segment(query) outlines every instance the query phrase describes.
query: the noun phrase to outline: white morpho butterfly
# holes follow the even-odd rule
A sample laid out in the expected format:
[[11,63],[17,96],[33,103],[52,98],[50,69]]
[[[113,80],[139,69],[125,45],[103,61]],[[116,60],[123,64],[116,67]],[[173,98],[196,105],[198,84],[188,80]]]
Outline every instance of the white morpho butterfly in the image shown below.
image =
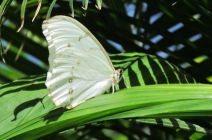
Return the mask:
[[48,42],[49,56],[49,70],[47,74],[47,79],[45,83],[49,92],[49,95],[52,99],[56,106],[61,106],[70,109],[74,107],[91,98],[101,94],[108,90],[112,87],[114,93],[115,84],[116,86],[120,80],[121,74],[121,70],[115,70],[109,57],[104,49],[97,39],[92,35],[89,30],[76,20],[70,17],[64,16],[56,16],[44,21],[42,26],[44,34]]

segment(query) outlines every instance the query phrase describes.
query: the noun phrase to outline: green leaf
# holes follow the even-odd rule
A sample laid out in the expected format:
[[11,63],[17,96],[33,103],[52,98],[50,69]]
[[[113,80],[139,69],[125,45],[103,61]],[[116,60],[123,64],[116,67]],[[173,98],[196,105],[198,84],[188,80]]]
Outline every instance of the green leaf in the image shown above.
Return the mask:
[[111,56],[113,64],[114,64],[117,69],[120,68],[124,70],[124,74],[125,82],[128,85],[124,85],[127,87],[144,85],[155,84],[162,84],[167,83],[165,84],[174,83],[196,83],[195,79],[190,76],[178,68],[174,65],[168,62],[151,55],[143,54],[145,53],[126,53],[122,54],[114,55]]
[[[29,138],[33,139],[58,131],[79,126],[85,124],[102,120],[107,120],[125,118],[131,118],[138,117],[142,118],[149,117],[155,117],[159,118],[164,117],[207,117],[212,116],[211,104],[212,98],[212,85],[192,84],[155,85],[135,87],[118,91],[116,94],[110,94],[102,95],[87,101],[74,109],[67,111],[61,108],[55,109],[51,101],[48,96],[45,96],[47,93],[46,89],[38,89],[41,83],[37,82],[24,87],[17,84],[16,87],[19,87],[19,90],[13,89],[6,90],[6,88],[2,87],[1,92],[0,104],[2,105],[0,112],[4,112],[1,118],[0,129],[1,139],[7,139],[15,137],[17,139]],[[38,90],[28,90],[34,87]]]
[[24,0],[22,1],[21,10],[21,14],[20,12],[21,16],[20,14],[21,20],[21,24],[18,30],[16,31],[18,32],[23,28],[24,24],[25,17],[25,13],[27,6],[27,1],[29,0]]
[[57,0],[53,0],[48,10],[46,17],[46,19],[50,18],[51,14],[52,11],[54,6],[55,6]]
[[[2,116],[0,127],[0,134],[2,134],[2,138],[7,138],[19,135],[32,135],[27,133],[37,133],[37,129],[40,129],[44,127],[43,133],[35,136],[35,138],[60,130],[78,126],[99,121],[110,120],[124,118],[139,118],[141,119],[136,119],[138,123],[142,122],[157,125],[162,125],[168,127],[176,127],[171,125],[169,119],[162,119],[169,117],[178,124],[180,129],[190,130],[187,126],[187,122],[177,119],[172,118],[174,117],[178,117],[182,114],[181,109],[176,112],[165,113],[165,117],[163,112],[168,108],[182,104],[183,106],[187,105],[187,100],[190,103],[195,100],[197,89],[202,90],[203,87],[211,87],[207,85],[160,85],[163,83],[187,83],[189,80],[195,82],[195,80],[187,76],[184,72],[180,71],[177,67],[159,59],[153,56],[140,53],[124,53],[126,54],[112,55],[111,57],[116,68],[120,68],[124,69],[124,77],[120,83],[120,89],[124,89],[117,92],[122,94],[106,95],[100,96],[89,101],[84,107],[88,107],[78,114],[78,112],[65,116],[66,112],[71,112],[61,108],[55,108],[50,99],[46,96],[48,92],[46,90],[44,84],[45,76],[34,76],[27,78],[18,80],[1,86],[0,89],[0,102],[3,106],[0,112],[4,112],[5,116]],[[189,123],[194,127],[196,132],[206,133],[202,127]],[[154,121],[150,121],[149,117],[161,119],[163,123],[159,123]],[[61,126],[61,122],[60,118],[65,115],[63,119],[69,123],[67,125]],[[45,129],[49,124],[54,123],[53,127],[57,126],[58,129]],[[75,116],[79,116],[79,120],[75,118],[70,118],[70,116]],[[159,84],[154,86],[147,86],[150,84]],[[207,116],[207,111],[206,114],[202,113],[200,114]],[[187,116],[191,116],[193,115],[188,113]],[[200,95],[205,98],[208,96]],[[91,102],[91,108],[88,106]],[[5,111],[5,108],[10,108]],[[109,103],[104,104],[105,101]],[[89,114],[82,114],[86,112]],[[204,89],[208,92],[207,88]],[[195,112],[192,113],[196,116]],[[135,82],[136,78],[138,82]],[[150,80],[155,82],[149,82]],[[7,126],[5,130],[4,126]],[[32,130],[31,132],[27,131]]]
[[[3,0],[0,6],[0,20],[2,23],[2,17],[5,13],[5,11],[9,6],[13,0]],[[1,22],[0,24],[2,24]]]

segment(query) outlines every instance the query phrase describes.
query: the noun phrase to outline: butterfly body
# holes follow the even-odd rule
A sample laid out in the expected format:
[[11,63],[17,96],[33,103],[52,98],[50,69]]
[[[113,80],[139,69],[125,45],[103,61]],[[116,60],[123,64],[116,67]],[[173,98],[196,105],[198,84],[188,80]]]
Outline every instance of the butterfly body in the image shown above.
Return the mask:
[[104,49],[95,37],[80,23],[74,19],[70,17],[62,16],[56,16],[43,22],[42,29],[43,27],[43,32],[48,42],[49,56],[49,70],[47,74],[46,86],[49,91],[49,95],[52,99],[56,106],[62,106],[70,109],[95,96],[102,94],[106,91],[112,86],[113,92],[115,85],[119,82],[120,76],[120,70],[115,70],[109,57]]

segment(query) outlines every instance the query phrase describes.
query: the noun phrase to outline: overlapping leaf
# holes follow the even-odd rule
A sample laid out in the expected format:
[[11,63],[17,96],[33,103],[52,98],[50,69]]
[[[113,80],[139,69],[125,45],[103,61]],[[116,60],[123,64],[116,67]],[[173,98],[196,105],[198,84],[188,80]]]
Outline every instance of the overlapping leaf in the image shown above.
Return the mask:
[[[171,73],[175,75],[175,79],[180,79],[181,75],[186,75],[181,72],[174,66],[166,62],[156,59],[155,57],[137,53],[131,53],[127,54],[117,55],[112,56],[114,65],[125,70],[124,74],[125,80],[120,88],[128,87],[128,89],[123,89],[114,94],[103,95],[90,100],[72,110],[65,110],[61,108],[56,109],[47,95],[47,91],[44,85],[45,76],[36,76],[20,80],[0,86],[1,95],[0,102],[1,105],[0,112],[4,112],[0,119],[0,135],[1,133],[0,139],[7,139],[13,137],[17,139],[34,139],[51,133],[60,131],[69,128],[71,128],[90,123],[106,120],[110,120],[124,118],[144,118],[148,117],[159,118],[164,117],[168,118],[188,116],[189,117],[211,116],[211,94],[212,88],[210,85],[192,84],[174,84],[160,85],[162,84],[152,85],[144,85],[150,79],[156,79],[158,82],[157,77],[164,77],[160,79],[167,79],[164,81],[170,81],[165,77]],[[161,72],[168,66],[172,69],[160,73],[156,76],[153,68],[156,66],[160,67]],[[128,79],[135,78],[141,81],[145,82],[138,83],[144,86],[136,86]],[[206,132],[203,127],[195,126],[197,132]],[[179,120],[178,123],[181,124],[181,128],[187,129],[186,125],[183,126],[184,121]],[[142,73],[142,69],[135,68],[139,66],[146,67],[145,73]],[[170,122],[165,119],[163,125],[170,125]],[[150,122],[151,120],[141,119],[140,122]],[[145,75],[152,78],[144,79]],[[155,65],[151,62],[157,62],[158,65]],[[181,76],[186,80],[185,76]],[[199,106],[195,106],[195,104],[199,104]],[[129,69],[134,72],[131,73]],[[157,82],[151,84],[156,84]]]

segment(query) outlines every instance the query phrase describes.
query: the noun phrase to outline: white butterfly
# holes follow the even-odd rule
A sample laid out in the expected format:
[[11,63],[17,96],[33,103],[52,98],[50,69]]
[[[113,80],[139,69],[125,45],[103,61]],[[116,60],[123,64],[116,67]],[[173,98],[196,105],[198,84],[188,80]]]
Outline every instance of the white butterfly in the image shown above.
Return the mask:
[[47,79],[45,83],[49,91],[49,95],[52,99],[56,106],[62,106],[70,109],[89,99],[98,95],[102,94],[112,86],[113,92],[115,85],[119,83],[121,72],[120,70],[115,70],[109,57],[106,52],[102,46],[89,30],[76,20],[70,17],[64,16],[56,16],[44,21],[42,26],[44,34],[48,42],[49,56],[49,70],[47,74]]

